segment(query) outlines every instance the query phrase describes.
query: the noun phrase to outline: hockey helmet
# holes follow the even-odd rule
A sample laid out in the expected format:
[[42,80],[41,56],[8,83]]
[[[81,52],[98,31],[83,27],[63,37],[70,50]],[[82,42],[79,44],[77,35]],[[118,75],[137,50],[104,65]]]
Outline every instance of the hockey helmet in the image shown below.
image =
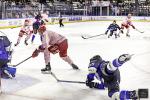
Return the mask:
[[27,18],[24,22],[24,25],[29,25],[30,22]]
[[102,60],[101,56],[100,55],[96,55],[94,56],[89,60],[91,61],[95,60],[101,62]]
[[29,22],[28,18],[27,20],[26,18],[25,22]]
[[114,20],[112,21],[116,23],[116,20]]
[[130,19],[132,15],[132,14],[129,13],[127,17]]

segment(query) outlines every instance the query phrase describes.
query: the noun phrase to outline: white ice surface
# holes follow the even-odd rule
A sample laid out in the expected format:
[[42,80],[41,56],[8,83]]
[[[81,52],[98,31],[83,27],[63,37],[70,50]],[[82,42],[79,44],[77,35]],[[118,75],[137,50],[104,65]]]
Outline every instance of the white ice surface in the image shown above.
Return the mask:
[[[108,21],[106,22],[100,21],[98,22],[88,22],[78,23],[66,24],[64,28],[59,28],[58,25],[50,25],[46,28],[55,31],[67,37],[69,45],[68,54],[76,64],[80,67],[81,71],[76,71],[71,68],[67,63],[60,59],[58,54],[54,55],[51,55],[51,64],[52,70],[58,78],[65,80],[80,81],[85,81],[87,73],[88,73],[87,69],[89,60],[93,55],[97,54],[101,55],[102,58],[106,60],[112,60],[122,54],[125,53],[135,54],[130,61],[123,65],[120,69],[121,74],[121,78],[120,89],[127,89],[131,90],[141,88],[150,88],[150,28],[150,23],[146,22],[134,22],[135,26],[140,30],[146,32],[142,34],[132,29],[130,33],[131,38],[126,38],[124,33],[120,36],[122,37],[114,40],[114,37],[108,39],[106,36],[102,36],[85,40],[81,38],[81,35],[92,35],[103,34],[108,26],[112,22]],[[0,100],[110,100],[107,95],[107,90],[102,90],[90,89],[83,84],[57,83],[55,79],[50,75],[45,75],[41,74],[40,69],[45,67],[43,56],[42,52],[37,58],[32,58],[17,67],[17,73],[15,78],[8,80],[2,79],[2,89],[3,93],[0,96]],[[38,35],[37,36],[34,44],[31,44],[29,40],[29,46],[24,46],[24,37],[18,47],[14,47],[14,52],[12,60],[12,64],[16,64],[21,61],[30,56],[35,49],[40,43],[40,39]],[[18,35],[20,28],[13,29],[8,29],[0,30],[7,34],[8,38],[12,41],[13,45],[17,41]]]

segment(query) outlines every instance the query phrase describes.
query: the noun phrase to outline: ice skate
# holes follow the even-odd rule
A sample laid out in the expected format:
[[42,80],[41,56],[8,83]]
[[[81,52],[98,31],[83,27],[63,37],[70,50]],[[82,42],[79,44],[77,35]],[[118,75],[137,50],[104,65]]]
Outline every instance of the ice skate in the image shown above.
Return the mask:
[[25,45],[28,45],[27,40],[24,41]]
[[72,68],[76,70],[78,70],[79,69],[77,65],[73,64],[71,64]]
[[16,44],[13,45],[16,46],[20,43],[16,43]]
[[46,67],[42,69],[41,70],[42,73],[45,74],[50,74],[51,72],[51,67],[49,62],[47,66],[46,64]]
[[126,37],[130,37],[130,35],[128,34],[126,34]]

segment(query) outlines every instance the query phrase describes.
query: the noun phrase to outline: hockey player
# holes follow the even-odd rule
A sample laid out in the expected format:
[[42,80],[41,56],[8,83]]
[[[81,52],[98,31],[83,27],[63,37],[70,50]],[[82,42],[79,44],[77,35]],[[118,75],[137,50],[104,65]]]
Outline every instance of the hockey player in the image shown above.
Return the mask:
[[7,37],[5,36],[0,36],[0,76],[3,78],[11,78],[15,77],[16,70],[17,69],[13,68],[10,67],[6,64],[11,60],[10,57],[12,53],[12,51],[10,49],[11,43]]
[[109,39],[111,35],[112,36],[114,33],[116,39],[119,35],[118,33],[117,35],[117,29],[119,29],[122,34],[123,32],[119,26],[120,25],[116,24],[116,20],[114,20],[112,24],[108,25],[110,26],[108,27],[106,33],[105,31],[106,36],[108,32],[110,29],[110,34],[108,36]]
[[[33,43],[33,42],[35,38],[36,33],[37,35],[37,31],[40,26],[41,25],[45,25],[46,23],[47,21],[48,23],[48,16],[45,11],[43,14],[42,11],[35,17],[35,21],[36,20],[33,24],[33,31],[34,35],[33,33],[31,42]],[[42,42],[42,38],[41,36],[41,40]]]
[[33,32],[31,25],[30,27],[30,22],[27,18],[24,22],[24,24],[19,33],[19,38],[18,36],[17,43],[14,45],[17,46],[20,42],[20,41],[24,34],[25,36],[26,34],[25,42],[24,40],[25,45],[28,45],[27,41],[28,41],[30,37]]
[[135,27],[132,22],[131,19],[131,14],[128,14],[127,18],[122,22],[121,27],[122,31],[125,27],[127,29],[126,36],[129,37],[130,37],[129,33],[130,29],[129,30],[130,26],[134,29],[135,29]]
[[63,60],[67,62],[71,65],[73,69],[78,69],[78,68],[73,62],[67,54],[68,44],[67,39],[63,36],[59,34],[46,29],[47,28],[43,25],[38,29],[38,33],[42,36],[42,45],[40,45],[38,49],[37,49],[33,52],[32,57],[34,57],[38,56],[39,53],[43,51],[44,52],[44,56],[46,67],[43,69],[40,70],[43,72],[47,72],[51,71],[50,58],[50,53],[54,54],[59,53],[59,55]]
[[59,19],[59,23],[60,27],[64,27],[62,15],[60,15]]
[[34,35],[33,33],[31,42],[33,43],[33,42],[35,38],[36,33],[37,35],[37,31],[40,25],[41,25],[41,21],[42,17],[40,13],[36,15],[35,18],[35,22],[33,24],[33,31]]
[[[91,58],[90,61],[89,68],[88,66],[89,74],[87,76],[86,85],[91,88],[96,88],[101,90],[105,90],[105,88],[108,88],[108,96],[114,100],[123,100],[134,99],[134,100],[138,97],[137,96],[135,89],[134,91],[125,91],[127,90],[118,91],[120,90],[119,86],[120,80],[120,73],[118,68],[122,66],[123,64],[131,59],[131,55],[127,54],[124,54],[122,55],[118,58],[113,60],[112,62],[103,60],[99,55],[97,55]],[[95,77],[102,83],[93,82],[94,78]]]

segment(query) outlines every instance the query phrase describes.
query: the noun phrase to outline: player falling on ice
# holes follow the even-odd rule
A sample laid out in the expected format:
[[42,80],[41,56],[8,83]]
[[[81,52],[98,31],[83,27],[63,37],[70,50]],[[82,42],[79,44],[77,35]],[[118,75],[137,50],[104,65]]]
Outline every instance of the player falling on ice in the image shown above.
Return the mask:
[[127,18],[121,23],[121,29],[123,30],[125,27],[127,29],[126,36],[129,37],[130,37],[129,33],[130,29],[130,25],[134,30],[135,28],[135,27],[132,22],[131,18],[131,14],[128,14]]
[[119,34],[117,34],[117,29],[121,30],[119,31],[123,33],[123,32],[119,26],[120,25],[116,24],[116,20],[114,20],[112,24],[108,25],[110,26],[108,27],[106,33],[105,31],[106,36],[109,30],[110,32],[110,34],[108,36],[109,39],[114,33],[115,37],[115,38],[119,37]]
[[24,35],[26,35],[25,42],[24,40],[25,45],[28,45],[27,41],[28,41],[30,37],[33,32],[31,25],[30,27],[30,22],[27,18],[24,22],[24,24],[21,29],[19,33],[19,38],[18,36],[17,43],[14,45],[16,46],[20,43],[21,39]]
[[[122,54],[124,55],[119,56],[119,58],[113,60],[112,62],[103,60],[99,55],[97,55],[93,57],[90,59],[90,63],[88,67],[89,73],[87,76],[86,82],[86,86],[90,87],[91,88],[96,88],[102,90],[106,90],[104,89],[108,88],[108,96],[114,100],[125,100],[132,99],[136,100],[138,97],[137,91],[133,90],[134,91],[130,91],[124,90],[120,91],[120,85],[119,87],[120,81],[120,72],[118,68],[122,66],[123,64],[131,59],[131,55],[127,54]],[[96,82],[93,82],[95,77],[100,81],[100,83]]]
[[[48,16],[45,11],[43,14],[41,11],[39,14],[38,13],[36,17],[35,15],[35,22],[33,24],[33,31],[34,35],[33,33],[31,43],[33,43],[36,35],[38,31],[37,31],[40,26],[41,25],[45,25],[46,23],[47,21],[48,23]],[[41,36],[41,40],[42,42],[42,38]]]
[[38,29],[38,33],[42,36],[42,45],[40,45],[38,49],[37,49],[33,52],[32,57],[34,57],[39,56],[37,55],[41,52],[44,52],[44,56],[46,67],[43,69],[40,70],[43,72],[49,72],[51,71],[50,58],[50,53],[54,54],[59,53],[59,55],[63,60],[67,62],[71,65],[73,69],[79,69],[73,62],[67,54],[68,44],[67,39],[63,36],[59,34],[49,30],[48,31],[44,25],[43,25]]

